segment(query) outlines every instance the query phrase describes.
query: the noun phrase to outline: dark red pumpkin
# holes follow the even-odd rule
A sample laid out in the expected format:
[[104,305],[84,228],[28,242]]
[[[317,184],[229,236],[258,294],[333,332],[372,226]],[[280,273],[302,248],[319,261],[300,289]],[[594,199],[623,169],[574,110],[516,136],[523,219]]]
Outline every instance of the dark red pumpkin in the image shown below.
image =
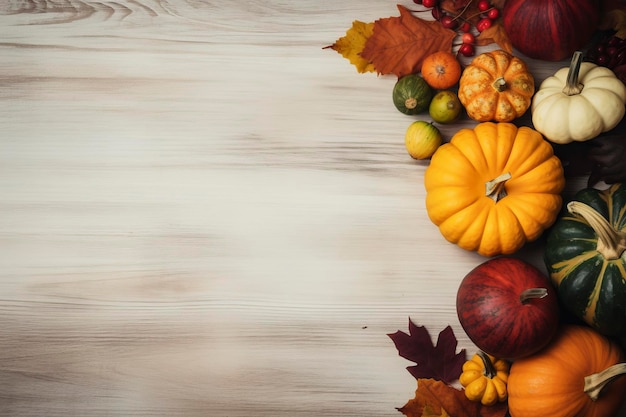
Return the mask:
[[515,359],[537,352],[549,343],[557,330],[559,322],[559,307],[556,293],[549,279],[534,266],[518,258],[500,257],[491,259],[477,266],[464,277],[458,289],[456,304],[458,318],[467,335],[479,349],[498,358]]
[[507,0],[502,11],[502,20],[504,28],[512,44],[518,51],[531,58],[549,61],[558,61],[570,57],[574,52],[587,44],[600,21],[601,9],[599,0]]

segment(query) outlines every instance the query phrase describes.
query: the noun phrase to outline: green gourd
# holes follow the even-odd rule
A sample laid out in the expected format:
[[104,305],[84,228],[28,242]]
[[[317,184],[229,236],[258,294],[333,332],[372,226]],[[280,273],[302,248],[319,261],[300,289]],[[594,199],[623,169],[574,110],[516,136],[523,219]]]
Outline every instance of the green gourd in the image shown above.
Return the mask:
[[418,74],[409,74],[398,79],[393,89],[393,101],[396,108],[401,112],[408,115],[414,115],[425,111],[429,107],[433,94],[431,89],[423,78]]
[[618,183],[605,190],[586,188],[578,192],[567,206],[568,213],[561,216],[548,234],[544,259],[546,266],[563,305],[575,316],[581,319],[604,335],[620,337],[626,341],[626,186]]

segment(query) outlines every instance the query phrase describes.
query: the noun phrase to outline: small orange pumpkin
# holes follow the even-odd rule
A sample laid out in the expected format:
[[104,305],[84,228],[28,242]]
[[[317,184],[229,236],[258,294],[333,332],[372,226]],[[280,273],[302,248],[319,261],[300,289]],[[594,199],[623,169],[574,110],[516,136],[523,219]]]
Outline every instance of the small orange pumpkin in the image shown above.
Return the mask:
[[511,367],[508,382],[508,397],[509,411],[512,417],[535,417],[539,416],[562,417],[614,417],[622,402],[626,391],[626,365],[623,353],[617,344],[604,337],[589,327],[578,325],[566,325],[559,332],[548,347],[531,356],[516,360]]
[[463,71],[459,84],[458,97],[465,108],[469,117],[480,122],[492,121],[503,122],[509,122],[523,115],[531,105],[531,101],[535,91],[534,78],[523,61],[502,50],[496,50],[478,55]]
[[455,55],[449,52],[443,51],[439,51],[427,56],[423,61],[421,69],[422,76],[429,86],[435,89],[442,90],[450,88],[457,84],[461,76],[461,66]]

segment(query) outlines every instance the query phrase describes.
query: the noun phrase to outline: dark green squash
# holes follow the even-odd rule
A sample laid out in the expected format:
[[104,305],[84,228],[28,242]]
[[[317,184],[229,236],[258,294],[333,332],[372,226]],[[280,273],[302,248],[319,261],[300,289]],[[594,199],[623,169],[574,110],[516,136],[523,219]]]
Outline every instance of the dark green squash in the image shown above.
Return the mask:
[[579,191],[567,206],[568,212],[557,221],[548,235],[544,260],[551,278],[558,290],[558,294],[563,304],[572,314],[581,319],[604,335],[626,337],[626,186],[618,183],[605,190],[587,188]]
[[394,104],[399,111],[405,114],[412,115],[420,113],[428,109],[433,95],[431,89],[423,78],[418,74],[409,74],[398,79],[393,90],[393,100]]

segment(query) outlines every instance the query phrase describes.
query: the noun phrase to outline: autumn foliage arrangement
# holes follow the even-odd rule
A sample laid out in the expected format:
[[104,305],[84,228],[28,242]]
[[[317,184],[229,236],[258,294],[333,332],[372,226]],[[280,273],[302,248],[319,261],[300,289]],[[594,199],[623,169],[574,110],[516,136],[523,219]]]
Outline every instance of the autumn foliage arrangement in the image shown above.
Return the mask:
[[[486,17],[490,10],[499,10],[498,6],[502,1],[495,0],[491,2],[467,0],[442,0],[433,7],[426,7],[426,2],[416,7],[422,7],[414,10],[401,5],[397,5],[400,15],[383,18],[368,23],[355,20],[346,35],[327,47],[338,52],[352,63],[359,73],[375,72],[381,75],[394,75],[401,77],[408,74],[419,73],[426,58],[436,52],[452,52],[454,40],[461,40],[462,46],[459,53],[469,56],[474,54],[476,46],[483,46],[495,43],[502,49],[512,53],[512,46],[497,16],[492,13],[495,19]],[[420,12],[432,15],[419,17]],[[487,7],[479,5],[487,3]]]
[[[613,0],[414,0],[411,7],[398,5],[399,16],[385,17],[369,23],[355,20],[344,36],[325,48],[334,50],[353,63],[358,73],[374,73],[397,78],[391,97],[397,110],[413,119],[405,133],[405,146],[412,159],[425,160],[424,182],[427,214],[448,242],[488,258],[459,280],[456,308],[460,326],[478,350],[468,359],[449,325],[440,332],[434,344],[426,327],[409,320],[408,332],[388,333],[400,356],[414,363],[406,368],[417,381],[415,396],[397,410],[408,417],[615,417],[626,390],[626,187],[626,21],[626,7]],[[573,165],[563,144],[585,141],[589,148],[574,147],[570,155],[586,148],[591,165],[588,188],[579,191],[567,205],[563,197],[567,176],[566,167]],[[573,61],[537,86],[527,60],[561,58],[564,50]],[[513,255],[527,243],[538,239],[546,234],[544,257],[547,274]],[[518,30],[510,38],[506,27],[534,19],[533,13],[542,13],[546,42],[539,42],[536,34]],[[444,140],[436,125],[456,123],[460,106],[475,128],[463,128]],[[520,126],[512,122],[531,112],[533,126]],[[591,42],[583,64],[577,50],[587,41]],[[613,185],[604,191],[592,188],[599,180]],[[565,21],[552,28],[555,13]],[[601,30],[602,34],[595,41],[587,38]],[[540,48],[523,56],[526,47]],[[426,112],[432,118],[431,122],[419,117]],[[472,59],[463,66],[461,57]],[[489,45],[496,50],[479,51]],[[597,130],[585,129],[587,123]]]
[[414,398],[398,409],[403,414],[408,417],[439,416],[464,417],[503,417],[507,415],[508,406],[503,402],[486,405],[468,398],[464,390],[453,386],[467,366],[468,359],[465,348],[457,351],[457,340],[452,328],[448,326],[439,333],[436,344],[432,343],[431,336],[426,327],[418,325],[409,318],[408,333],[398,331],[389,335],[396,347],[400,356],[416,364],[406,368],[410,374],[417,379],[417,387]]

